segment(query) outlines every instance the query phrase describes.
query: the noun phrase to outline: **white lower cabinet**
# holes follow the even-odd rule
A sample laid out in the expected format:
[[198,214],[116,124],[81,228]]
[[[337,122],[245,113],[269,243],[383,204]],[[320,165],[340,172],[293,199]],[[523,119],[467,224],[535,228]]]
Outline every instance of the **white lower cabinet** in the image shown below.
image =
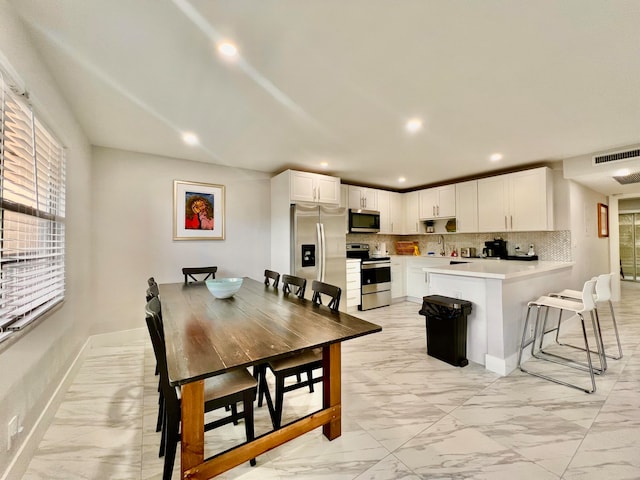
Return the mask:
[[402,298],[406,296],[406,283],[405,279],[406,275],[406,270],[405,257],[395,255],[391,257],[391,287],[392,299]]
[[348,260],[346,262],[346,304],[347,310],[357,309],[361,301],[361,288],[360,265],[360,260],[356,259]]

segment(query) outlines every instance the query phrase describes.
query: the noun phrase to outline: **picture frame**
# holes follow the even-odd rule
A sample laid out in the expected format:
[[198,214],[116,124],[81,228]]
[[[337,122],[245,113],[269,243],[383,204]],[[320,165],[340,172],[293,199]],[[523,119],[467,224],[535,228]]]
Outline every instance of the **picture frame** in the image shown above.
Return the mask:
[[607,205],[600,203],[597,204],[598,226],[598,237],[602,238],[609,237],[608,209]]
[[225,240],[225,186],[205,183],[174,180],[174,225],[173,240]]

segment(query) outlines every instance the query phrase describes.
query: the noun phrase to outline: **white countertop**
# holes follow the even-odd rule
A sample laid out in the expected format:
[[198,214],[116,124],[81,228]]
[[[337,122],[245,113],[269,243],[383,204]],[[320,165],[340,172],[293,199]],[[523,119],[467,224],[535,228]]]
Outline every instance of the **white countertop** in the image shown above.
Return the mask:
[[[573,267],[574,262],[534,261],[526,261],[473,259],[472,263],[464,263],[452,265],[432,266],[423,268],[424,272],[458,276],[499,279],[505,280],[541,274],[547,272],[564,269],[569,269]],[[457,261],[464,261],[465,259],[457,258],[453,259]]]

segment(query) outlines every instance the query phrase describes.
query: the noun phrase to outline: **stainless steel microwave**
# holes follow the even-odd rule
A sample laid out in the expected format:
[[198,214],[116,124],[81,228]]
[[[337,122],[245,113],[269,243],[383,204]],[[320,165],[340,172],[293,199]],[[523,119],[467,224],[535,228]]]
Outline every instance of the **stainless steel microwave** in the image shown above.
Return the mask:
[[357,209],[349,209],[349,233],[375,233],[380,231],[380,212],[376,211]]

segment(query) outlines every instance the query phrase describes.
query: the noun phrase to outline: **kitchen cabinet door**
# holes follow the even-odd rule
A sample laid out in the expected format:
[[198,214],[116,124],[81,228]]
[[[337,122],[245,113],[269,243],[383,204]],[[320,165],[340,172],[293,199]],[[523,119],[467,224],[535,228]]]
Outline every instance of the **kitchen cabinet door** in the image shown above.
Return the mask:
[[550,169],[544,167],[515,173],[509,175],[509,226],[511,231],[530,231],[553,230],[553,183]]
[[536,231],[553,230],[553,184],[551,170],[545,167],[478,180],[478,226],[480,232]]
[[353,209],[378,210],[377,197],[378,191],[374,189],[363,187],[349,185],[349,208]]
[[415,234],[422,233],[420,225],[421,225],[419,213],[419,191],[404,193],[404,214],[405,221],[404,234]]
[[390,233],[395,234],[400,234],[404,233],[404,209],[403,194],[395,192],[390,192],[390,214],[391,224]]
[[456,185],[445,186],[422,190],[419,192],[420,212],[420,219],[426,219],[449,218],[456,216]]
[[390,201],[390,196],[391,192],[382,190],[380,190],[377,195],[377,199],[378,209],[380,213],[380,233],[388,234],[392,232],[391,226],[392,222],[391,216]]
[[292,203],[301,202],[306,202],[337,205],[340,203],[340,178],[306,172],[294,171],[290,171],[290,199]]
[[459,233],[473,233],[478,232],[478,180],[473,180],[456,184],[456,231]]
[[391,256],[391,289],[392,299],[402,298],[406,296],[406,271],[405,258],[401,256]]
[[502,232],[507,231],[507,188],[505,176],[501,175],[484,179],[478,180],[478,226],[479,232]]

